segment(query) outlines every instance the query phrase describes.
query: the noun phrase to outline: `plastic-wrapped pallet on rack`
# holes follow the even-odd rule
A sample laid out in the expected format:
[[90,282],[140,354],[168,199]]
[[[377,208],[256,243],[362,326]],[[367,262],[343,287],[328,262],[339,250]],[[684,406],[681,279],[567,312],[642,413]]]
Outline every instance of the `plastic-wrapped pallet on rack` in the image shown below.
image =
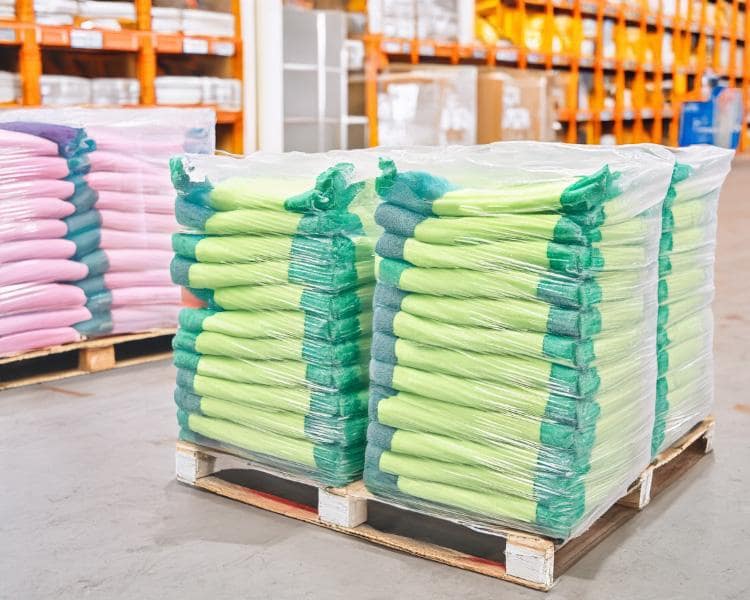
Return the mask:
[[730,169],[733,152],[712,146],[698,145],[673,150],[677,162],[673,178],[673,186],[663,208],[659,264],[659,311],[657,337],[658,373],[655,422],[652,449],[655,454],[670,446],[693,426],[707,416],[713,399],[713,318],[711,305],[714,293],[713,270],[715,254],[718,201],[721,187]]
[[[1,210],[3,251],[0,267],[0,298],[6,318],[0,354],[9,354],[80,339],[84,336],[134,332],[175,326],[181,302],[180,288],[172,284],[169,272],[171,257],[171,233],[177,230],[169,168],[169,157],[180,152],[212,153],[214,146],[214,111],[197,109],[21,109],[0,112],[3,160],[1,180],[6,181]],[[74,306],[84,305],[85,314],[60,313],[58,303],[69,297]],[[40,321],[32,318],[35,310],[47,310],[44,330],[57,329],[54,335],[37,335]],[[65,287],[65,294],[50,285],[69,281],[78,292]]]
[[372,346],[370,420],[364,478],[369,491],[383,498],[462,521],[510,526],[564,539],[579,534],[619,498],[650,460],[656,377],[657,268],[662,207],[675,161],[666,149],[649,145],[612,148],[511,142],[482,147],[394,151],[384,163],[376,187],[384,203],[377,208],[376,220],[386,231],[376,244],[376,286]]
[[328,485],[341,485],[361,477],[367,421],[367,370],[372,322],[371,305],[374,283],[374,183],[364,184],[351,163],[337,161],[334,155],[258,155],[245,159],[185,157],[172,160],[172,179],[177,192],[176,215],[185,232],[173,235],[172,279],[206,302],[206,308],[183,309],[174,343],[174,362],[178,369],[175,397],[181,439],[234,452],[286,472],[306,476]]

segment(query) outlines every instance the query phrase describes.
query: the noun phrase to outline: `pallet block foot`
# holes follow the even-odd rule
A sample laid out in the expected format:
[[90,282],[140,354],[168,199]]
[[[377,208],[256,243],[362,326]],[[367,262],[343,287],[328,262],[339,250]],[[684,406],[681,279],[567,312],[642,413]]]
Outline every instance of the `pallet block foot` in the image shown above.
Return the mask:
[[114,346],[108,346],[106,347],[101,347],[81,348],[79,355],[79,369],[88,372],[95,372],[113,368],[115,364],[115,351]]
[[553,585],[555,545],[552,541],[510,534],[506,540],[505,553],[505,566],[507,575],[521,582],[527,582],[548,590]]
[[[655,494],[664,487],[663,473],[674,473],[678,474],[684,470],[685,464],[669,465],[674,461],[696,462],[697,458],[712,451],[715,422],[713,417],[709,417],[691,431],[686,434],[673,446],[665,450],[655,457],[653,462],[642,473],[626,494],[616,504],[637,510],[641,510],[649,504]],[[655,488],[654,481],[658,472],[658,484]],[[667,484],[672,480],[668,477]]]
[[641,510],[647,506],[651,499],[651,489],[653,478],[653,467],[648,467],[639,477],[637,481],[628,493],[618,501],[619,505],[637,510]]
[[318,491],[318,516],[322,522],[341,527],[355,527],[367,521],[367,499],[341,495],[330,491],[321,487]]
[[195,485],[198,479],[208,476],[215,472],[216,458],[210,455],[191,448],[182,444],[178,444],[175,456],[175,462],[176,478],[180,481],[191,485]]

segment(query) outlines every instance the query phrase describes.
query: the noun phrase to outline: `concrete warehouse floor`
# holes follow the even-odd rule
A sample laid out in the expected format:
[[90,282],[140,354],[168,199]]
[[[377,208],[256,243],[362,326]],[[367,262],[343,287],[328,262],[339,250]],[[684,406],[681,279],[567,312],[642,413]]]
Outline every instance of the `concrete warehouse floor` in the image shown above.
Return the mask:
[[[276,599],[324,598],[437,600],[445,598],[542,599],[541,593],[388,550],[177,484],[173,478],[175,422],[172,398],[173,370],[167,361],[0,393],[0,472],[4,478],[0,495],[0,597],[14,600],[43,598]],[[721,199],[716,312],[716,450],[640,514],[602,542],[567,573],[547,598],[554,599],[599,600],[750,599],[750,332],[750,317],[744,312],[750,303],[750,245],[746,246],[750,224],[750,161],[737,163]]]

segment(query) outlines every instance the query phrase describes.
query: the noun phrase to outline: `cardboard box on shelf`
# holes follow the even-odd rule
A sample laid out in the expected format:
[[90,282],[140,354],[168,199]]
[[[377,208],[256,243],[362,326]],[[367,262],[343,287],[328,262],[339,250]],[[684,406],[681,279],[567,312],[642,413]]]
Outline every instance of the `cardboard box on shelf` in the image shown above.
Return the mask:
[[530,140],[549,141],[555,139],[554,125],[555,117],[552,92],[551,74],[541,71],[510,69],[488,69],[480,72],[478,80],[478,104],[477,137],[478,143],[487,143],[503,140]]
[[394,65],[379,75],[378,100],[379,140],[381,145],[425,145],[476,144],[477,106],[477,68],[472,66],[440,66],[398,67]]

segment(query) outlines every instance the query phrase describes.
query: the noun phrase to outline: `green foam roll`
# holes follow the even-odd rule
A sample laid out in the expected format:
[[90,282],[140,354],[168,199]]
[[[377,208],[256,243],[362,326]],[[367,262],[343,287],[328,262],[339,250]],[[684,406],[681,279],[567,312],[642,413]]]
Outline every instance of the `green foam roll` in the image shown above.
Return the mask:
[[500,271],[509,268],[522,268],[534,271],[551,271],[576,276],[590,275],[605,270],[619,270],[642,269],[650,263],[651,258],[647,247],[639,246],[591,247],[535,240],[487,241],[451,246],[430,244],[413,239],[385,233],[379,240],[376,247],[378,254],[385,258],[404,260],[414,266],[433,268],[458,268],[484,272]]
[[254,209],[242,209],[219,212],[193,204],[178,197],[175,203],[175,215],[178,223],[189,229],[212,235],[283,235],[290,236],[297,235],[320,236],[359,235],[363,234],[361,219],[355,214],[344,212],[332,212],[304,214]]
[[[599,310],[606,303],[600,303],[597,307],[584,310],[575,310],[552,306],[545,302],[536,300],[506,298],[499,300],[484,298],[454,298],[414,293],[405,293],[392,286],[378,284],[374,300],[375,305],[393,309],[397,309],[409,314],[438,322],[461,326],[513,329],[517,330],[547,333],[578,338],[587,338],[601,331],[601,318]],[[630,322],[632,309],[625,317],[625,322]],[[622,303],[630,308],[633,303]]]
[[333,343],[307,338],[263,338],[245,339],[207,331],[196,334],[180,329],[173,339],[173,348],[193,353],[228,357],[242,359],[274,361],[279,360],[300,360],[319,365],[343,365],[359,363],[369,350],[369,340],[364,338],[338,343]]
[[547,505],[555,505],[558,509],[582,512],[584,501],[584,486],[581,478],[557,478],[546,484],[537,485],[533,474],[527,479],[522,479],[507,471],[496,469],[447,462],[405,454],[396,453],[369,443],[366,451],[365,464],[386,473],[434,482],[483,493],[488,491],[516,496]]
[[600,379],[596,369],[579,370],[535,358],[510,355],[506,356],[476,353],[464,350],[458,351],[427,346],[375,332],[372,341],[372,358],[387,363],[403,365],[426,371],[435,371],[454,376],[489,380],[524,387],[543,389],[550,393],[585,398],[596,392],[599,387]]
[[589,455],[594,438],[592,422],[584,429],[577,429],[571,426],[542,419],[525,418],[519,414],[476,410],[451,403],[445,403],[403,392],[399,392],[393,396],[381,398],[370,404],[370,416],[381,424],[400,429],[409,429],[464,439],[496,443],[509,439],[517,440],[518,444],[537,444],[572,450],[577,457]]
[[434,506],[446,508],[455,513],[456,509],[476,516],[478,520],[499,519],[504,522],[521,522],[524,528],[541,531],[554,537],[565,538],[569,536],[572,525],[582,516],[582,510],[568,512],[548,508],[533,501],[509,494],[480,492],[454,486],[402,476],[396,477],[366,465],[364,479],[369,490],[378,495],[399,501],[404,504],[423,510],[426,503],[414,499],[423,500]]
[[176,356],[175,361],[178,367],[177,383],[179,387],[199,396],[207,396],[263,408],[287,411],[303,414],[314,414],[338,416],[348,416],[362,413],[367,410],[368,395],[366,389],[360,386],[352,386],[346,389],[325,388],[321,386],[307,385],[305,381],[283,380],[279,377],[274,377],[274,373],[264,373],[268,384],[262,382],[264,378],[254,376],[249,369],[245,380],[224,379],[220,376],[230,376],[237,365],[217,357],[199,357],[196,361],[190,356]]
[[344,211],[363,186],[362,182],[351,183],[355,167],[350,163],[339,163],[325,170],[316,177],[301,177],[297,175],[286,177],[227,177],[219,181],[211,182],[207,177],[202,181],[193,180],[181,158],[176,157],[170,160],[171,179],[180,197],[193,204],[219,211],[229,211],[237,209],[258,209],[281,212],[286,211],[301,213],[327,211]]
[[346,289],[372,280],[372,261],[340,264],[333,268],[311,264],[302,265],[287,261],[269,261],[254,263],[229,263],[225,264],[209,263],[198,263],[175,255],[170,268],[173,282],[186,287],[215,289],[236,286],[296,283],[325,291],[333,292]]
[[270,433],[293,439],[310,440],[317,443],[336,444],[346,447],[364,444],[367,417],[365,413],[348,417],[333,416],[318,414],[305,414],[255,407],[207,396],[199,397],[178,388],[175,393],[175,401],[179,409],[213,418],[225,420],[252,429]]
[[370,283],[334,293],[308,288],[302,285],[290,284],[255,286],[236,286],[211,290],[191,288],[191,291],[217,309],[258,311],[267,310],[297,310],[322,315],[331,319],[345,318],[363,312],[367,312],[371,306],[375,286]]
[[230,236],[178,233],[172,235],[172,246],[176,254],[198,262],[215,263],[249,263],[272,260],[300,260],[317,264],[328,265],[372,259],[373,245],[371,239],[364,237],[351,238],[346,236],[324,237],[292,236],[258,236],[240,235]]
[[329,486],[342,486],[359,478],[362,472],[364,457],[364,446],[348,448],[332,444],[315,444],[306,440],[297,440],[251,429],[226,421],[178,410],[177,417],[181,429],[180,434],[181,439],[202,445],[219,449],[270,465],[276,465],[281,470],[287,472],[297,472]]
[[[419,268],[411,266],[406,262],[390,259],[375,259],[375,269],[378,282],[409,292],[460,298],[504,298],[531,299],[538,298],[559,306],[574,308],[588,308],[601,301],[602,291],[597,281],[591,280],[578,280],[562,276],[549,277],[522,269],[510,269],[500,272],[489,273],[460,269]],[[625,290],[620,291],[624,296]],[[632,287],[628,292],[632,294]]]
[[376,189],[383,200],[421,214],[441,216],[480,216],[497,214],[551,212],[574,213],[586,212],[604,203],[611,193],[612,176],[607,166],[586,177],[567,177],[554,181],[500,186],[496,189],[478,188],[458,188],[445,180],[426,172],[399,172],[392,160],[381,160],[380,165],[382,173],[376,180]]
[[194,333],[213,332],[246,339],[261,338],[300,338],[305,337],[328,341],[334,343],[350,340],[370,333],[372,329],[372,316],[370,312],[335,321],[328,318],[304,313],[300,311],[216,311],[208,309],[183,309],[179,315],[179,326],[183,329]]

